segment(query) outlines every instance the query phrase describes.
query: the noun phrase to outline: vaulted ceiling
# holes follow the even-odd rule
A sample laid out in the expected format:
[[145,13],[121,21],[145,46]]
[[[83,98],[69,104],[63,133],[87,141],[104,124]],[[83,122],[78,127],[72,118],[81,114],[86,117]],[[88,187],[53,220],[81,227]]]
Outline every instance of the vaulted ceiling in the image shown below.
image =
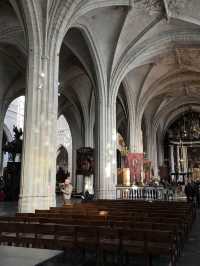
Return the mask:
[[[59,91],[59,114],[64,113],[69,122],[77,124],[76,128],[80,130],[84,137],[85,124],[91,117],[91,112],[94,113],[95,97],[98,93],[97,82],[98,73],[91,47],[96,51],[102,68],[110,95],[115,98],[118,94],[117,113],[118,127],[122,132],[122,128],[127,122],[127,115],[124,110],[125,105],[127,109],[126,93],[122,93],[122,83],[126,83],[129,88],[136,115],[142,120],[143,115],[149,124],[164,128],[164,121],[173,117],[173,113],[178,115],[178,110],[183,104],[198,105],[200,94],[199,64],[200,60],[200,39],[199,32],[200,20],[199,16],[200,6],[199,0],[114,0],[103,0],[65,1],[66,5],[60,0],[38,0],[38,9],[44,10],[47,5],[50,18],[49,23],[59,15],[67,5],[73,6],[71,25],[63,39],[60,52],[59,79],[60,84]],[[11,99],[25,92],[26,66],[29,51],[27,47],[27,33],[22,22],[24,18],[20,16],[18,1],[0,0],[0,99]]]

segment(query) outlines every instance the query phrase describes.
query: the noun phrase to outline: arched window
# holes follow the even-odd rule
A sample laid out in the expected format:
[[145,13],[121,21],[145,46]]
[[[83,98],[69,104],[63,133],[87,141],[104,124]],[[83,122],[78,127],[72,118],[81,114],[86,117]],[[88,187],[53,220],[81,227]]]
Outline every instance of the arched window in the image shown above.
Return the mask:
[[72,174],[72,138],[70,129],[68,124],[64,116],[62,115],[61,115],[58,120],[57,135],[57,172],[62,170],[65,174]]

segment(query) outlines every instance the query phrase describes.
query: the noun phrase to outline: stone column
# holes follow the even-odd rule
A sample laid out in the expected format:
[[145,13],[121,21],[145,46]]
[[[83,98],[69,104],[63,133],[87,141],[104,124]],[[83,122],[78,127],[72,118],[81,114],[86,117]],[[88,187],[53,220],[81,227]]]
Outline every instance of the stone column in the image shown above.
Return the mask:
[[180,151],[179,153],[180,146],[177,145],[177,167],[179,173],[180,171]]
[[51,206],[56,206],[55,195],[56,171],[56,144],[57,121],[58,89],[58,57],[54,58],[48,58],[46,55],[42,56],[33,50],[29,55],[28,78],[25,105],[25,129],[23,145],[23,152],[22,167],[21,182],[19,202],[19,212],[34,212],[35,209],[47,209]]
[[[187,173],[188,173],[188,169],[189,171],[188,166],[188,151],[187,146],[184,146],[185,150],[184,155],[185,156],[184,159],[185,160],[184,163],[185,163],[184,166],[184,172]],[[187,178],[188,174],[187,176],[186,174],[185,179],[184,181],[187,182]]]
[[117,183],[117,159],[116,146],[117,141],[116,120],[116,102],[112,103],[107,106],[107,122],[106,120],[107,137],[106,142],[107,140],[106,147],[106,157],[105,178],[105,194],[106,198],[115,198],[115,194],[116,190],[115,187]]
[[158,151],[157,142],[156,135],[154,136],[152,136],[151,149],[151,155],[150,160],[152,161],[152,165],[154,172],[154,176],[158,176],[159,175],[158,166]]
[[3,136],[4,120],[7,106],[6,102],[2,103],[4,102],[0,101],[0,111],[1,109],[0,118],[0,175],[3,175],[3,159],[2,144]]
[[143,151],[143,140],[141,127],[141,123],[135,121],[131,121],[133,122],[130,122],[130,152],[137,152],[142,153]]
[[158,157],[158,166],[162,166],[164,163],[164,146],[163,139],[160,135],[160,133],[157,140]]
[[87,121],[85,131],[85,147],[91,147],[91,149],[94,145],[93,140],[93,132],[94,124],[91,123],[91,121]]
[[181,163],[180,163],[182,167],[181,171],[186,173],[187,171],[187,147],[182,145],[180,147],[181,157],[180,155],[181,159]]
[[153,165],[153,146],[155,134],[152,128],[152,126],[153,128],[152,123],[151,124],[149,120],[146,127],[147,146],[147,158],[152,161],[152,167]]
[[174,145],[169,145],[170,149],[170,158],[171,172],[174,173],[175,171],[174,156]]
[[76,151],[77,153],[76,148],[73,144],[72,153],[72,165],[71,180],[72,184],[75,190],[76,182]]
[[184,146],[184,172],[187,173],[188,171],[188,157],[187,150],[187,146]]
[[108,105],[106,101],[101,101],[96,103],[96,112],[95,140],[96,138],[95,145],[95,169],[96,167],[95,176],[95,194],[97,198],[106,199],[110,199],[115,198],[115,186],[117,183],[116,157],[116,105],[115,103]]
[[2,147],[3,133],[3,124],[0,120],[0,176],[4,175],[3,174],[3,154]]
[[105,111],[105,103],[99,100],[100,101],[96,101],[95,108],[95,159],[95,170],[94,189],[95,197],[98,198],[96,199],[101,198],[102,191],[104,186],[104,182],[105,164],[105,155],[106,137],[105,122],[106,118]]
[[[135,120],[133,115],[131,116],[130,114],[129,119],[130,121],[129,126],[129,148],[130,152],[135,152],[136,148],[135,139],[136,139],[135,137],[136,131],[135,133],[136,129]],[[133,106],[132,108],[134,108]]]

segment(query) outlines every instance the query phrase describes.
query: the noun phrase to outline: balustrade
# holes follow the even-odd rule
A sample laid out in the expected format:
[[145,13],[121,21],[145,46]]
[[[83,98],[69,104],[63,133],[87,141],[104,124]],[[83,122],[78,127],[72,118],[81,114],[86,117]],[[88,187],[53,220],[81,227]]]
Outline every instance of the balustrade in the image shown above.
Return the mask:
[[145,187],[133,186],[116,186],[116,199],[144,199],[157,200],[168,199],[165,194],[170,194],[165,192],[167,191],[161,186],[155,187],[151,187],[143,186]]

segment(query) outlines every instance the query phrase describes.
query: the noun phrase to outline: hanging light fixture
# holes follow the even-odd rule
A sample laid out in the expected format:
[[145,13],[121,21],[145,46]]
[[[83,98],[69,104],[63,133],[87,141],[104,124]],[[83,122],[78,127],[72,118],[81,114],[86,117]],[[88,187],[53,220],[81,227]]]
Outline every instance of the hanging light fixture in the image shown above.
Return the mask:
[[183,113],[182,117],[177,121],[173,127],[173,130],[174,134],[169,138],[171,138],[180,142],[180,140],[184,141],[188,141],[193,142],[191,141],[196,141],[200,140],[200,115],[197,113],[193,111],[191,107],[189,107],[188,111]]

